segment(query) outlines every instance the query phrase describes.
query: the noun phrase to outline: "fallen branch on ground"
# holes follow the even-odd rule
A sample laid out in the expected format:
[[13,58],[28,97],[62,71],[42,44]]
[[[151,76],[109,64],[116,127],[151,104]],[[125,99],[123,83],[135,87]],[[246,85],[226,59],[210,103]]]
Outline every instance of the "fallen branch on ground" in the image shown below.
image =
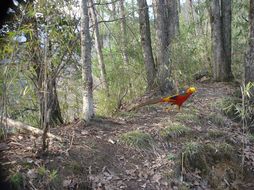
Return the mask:
[[[34,135],[41,135],[43,134],[43,130],[41,130],[37,128],[33,127],[18,121],[13,120],[9,118],[3,117],[1,121],[0,122],[3,125],[7,127],[10,127],[15,128],[21,131],[25,131],[33,134]],[[59,141],[62,141],[62,138],[58,136],[56,136],[50,133],[49,133],[46,135],[50,138],[55,139]]]

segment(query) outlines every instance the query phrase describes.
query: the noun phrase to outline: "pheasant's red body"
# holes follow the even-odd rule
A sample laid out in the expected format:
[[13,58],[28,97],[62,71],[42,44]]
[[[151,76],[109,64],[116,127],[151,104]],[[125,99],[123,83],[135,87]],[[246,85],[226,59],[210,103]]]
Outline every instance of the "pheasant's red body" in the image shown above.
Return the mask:
[[185,93],[179,94],[173,96],[165,97],[160,100],[160,102],[164,102],[173,104],[178,105],[179,109],[180,109],[180,108],[185,101],[189,98],[189,96],[195,92],[196,92],[196,89],[193,87],[191,87],[187,89]]

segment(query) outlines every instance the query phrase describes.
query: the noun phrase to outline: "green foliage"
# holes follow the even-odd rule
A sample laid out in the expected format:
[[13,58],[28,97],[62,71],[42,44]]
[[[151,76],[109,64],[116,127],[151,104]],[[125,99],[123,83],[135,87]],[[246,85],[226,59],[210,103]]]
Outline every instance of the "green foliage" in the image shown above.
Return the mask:
[[150,149],[154,143],[154,141],[152,137],[147,133],[145,133],[140,131],[134,130],[136,131],[132,131],[122,134],[120,137],[121,142],[128,145],[128,146],[137,148],[142,149]]
[[200,143],[191,141],[191,142],[186,143],[183,150],[183,153],[189,157],[189,158],[193,158],[196,154],[200,154],[203,150],[203,148],[201,144]]
[[19,172],[18,172],[14,173],[14,174],[10,176],[10,182],[14,189],[21,189],[23,182],[23,177],[21,173]]
[[223,98],[219,100],[215,103],[215,106],[221,110],[222,111],[228,116],[233,119],[237,120],[241,119],[238,117],[240,116],[236,114],[237,112],[237,106],[239,106],[239,104],[241,100],[242,99],[240,99],[236,97],[227,97]]
[[165,128],[160,131],[160,134],[162,137],[167,139],[181,137],[179,136],[184,136],[186,134],[190,131],[190,129],[183,125],[179,123],[171,123],[173,124],[169,124],[171,125]]
[[[198,18],[200,22],[200,26],[195,23],[187,23],[191,21],[186,21],[183,15],[180,16],[180,33],[176,39],[173,42],[171,49],[170,48],[171,55],[173,75],[173,79],[180,84],[180,88],[185,85],[189,85],[193,80],[193,75],[199,70],[206,70],[211,72],[211,41],[210,32],[205,26],[206,22],[208,22],[208,16],[205,12],[206,5],[202,5],[198,13]],[[203,30],[202,32],[198,30]]]
[[58,174],[57,170],[53,169],[52,171],[49,170],[43,166],[37,168],[37,172],[41,178],[45,179],[49,182],[47,183],[53,183],[57,182],[59,178],[58,179]]
[[49,174],[49,181],[52,182],[56,181],[58,178],[58,174],[57,170],[52,170]]
[[170,161],[174,161],[176,159],[176,155],[172,153],[170,153],[167,155],[167,159]]
[[227,97],[220,100],[217,104],[223,110],[225,114],[234,119],[239,121],[241,120],[242,121],[251,122],[252,118],[253,120],[253,115],[254,111],[253,106],[251,102],[252,95],[251,94],[254,88],[254,84],[253,83],[249,83],[246,85],[241,86],[241,97]]
[[37,171],[40,176],[43,176],[47,174],[47,169],[43,166],[42,166],[38,168]]
[[113,116],[113,115],[117,109],[118,103],[118,98],[113,98],[110,96],[109,98],[107,95],[104,91],[105,90],[100,90],[95,93],[95,97],[94,97],[96,105],[96,111],[97,115],[104,116]]

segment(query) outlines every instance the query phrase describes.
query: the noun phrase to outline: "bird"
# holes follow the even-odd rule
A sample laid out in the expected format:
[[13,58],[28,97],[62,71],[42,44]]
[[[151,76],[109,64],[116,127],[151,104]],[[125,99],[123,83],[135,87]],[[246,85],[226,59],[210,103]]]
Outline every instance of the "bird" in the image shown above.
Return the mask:
[[191,95],[197,91],[198,90],[194,87],[189,87],[182,93],[177,94],[172,96],[161,97],[147,100],[144,102],[138,105],[137,105],[130,109],[130,111],[147,105],[159,103],[168,103],[172,105],[177,105],[180,111],[182,104],[191,96]]
[[169,103],[173,105],[174,104],[178,106],[179,109],[179,111],[182,105],[191,95],[197,91],[195,87],[190,87],[183,93],[182,93],[175,95],[162,98],[160,101],[161,102]]

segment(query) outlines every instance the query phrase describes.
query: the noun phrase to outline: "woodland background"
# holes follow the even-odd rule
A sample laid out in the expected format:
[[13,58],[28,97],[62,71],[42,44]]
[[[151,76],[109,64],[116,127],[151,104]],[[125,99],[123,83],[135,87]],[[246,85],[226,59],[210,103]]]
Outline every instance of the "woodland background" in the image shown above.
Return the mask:
[[[222,105],[222,110],[240,124],[245,134],[253,129],[253,104],[254,60],[254,2],[246,0],[242,1],[220,0],[174,0],[170,1],[164,0],[114,0],[110,1],[84,0],[54,0],[50,1],[44,0],[30,1],[15,0],[5,4],[6,15],[1,10],[0,37],[0,90],[1,138],[5,140],[13,129],[6,126],[8,122],[15,126],[19,120],[21,126],[25,124],[42,130],[42,149],[45,153],[49,147],[47,136],[49,129],[57,129],[77,121],[82,121],[87,124],[98,118],[116,118],[128,115],[128,107],[145,95],[164,96],[178,93],[180,89],[205,83],[209,85],[200,88],[201,99],[204,92],[208,92],[210,97],[222,95],[217,93],[211,94],[209,90],[216,90],[216,84],[235,85],[235,95],[222,92],[225,99]],[[219,85],[218,89],[225,89]]]

